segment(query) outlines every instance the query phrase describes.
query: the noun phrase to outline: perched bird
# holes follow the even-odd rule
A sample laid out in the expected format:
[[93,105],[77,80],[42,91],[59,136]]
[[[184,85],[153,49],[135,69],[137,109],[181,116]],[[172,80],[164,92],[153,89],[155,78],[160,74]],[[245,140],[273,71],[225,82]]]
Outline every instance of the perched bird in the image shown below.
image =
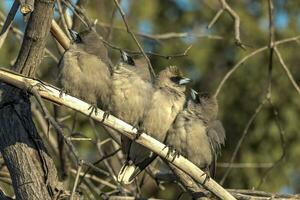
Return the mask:
[[[93,105],[92,111],[99,106],[104,110],[108,109],[110,90],[111,75],[110,62],[107,50],[95,31],[91,28],[80,33],[70,30],[70,34],[72,37],[71,45],[65,52],[59,63],[59,69],[58,80],[59,84],[62,89],[62,93],[64,91],[71,95],[75,96]],[[57,138],[62,171],[65,171],[64,139],[58,134]]]
[[207,95],[200,95],[192,89],[191,91],[191,99],[187,100],[187,105],[178,115],[175,121],[170,129],[166,140],[166,144],[171,146],[176,149],[177,152],[184,156],[200,168],[206,172],[208,176],[214,177],[215,173],[216,160],[221,148],[225,141],[225,131],[221,122],[217,119],[218,105],[215,97],[210,97]]
[[[139,129],[146,132],[153,137],[160,141],[164,140],[167,132],[171,125],[175,119],[176,115],[182,110],[185,102],[185,96],[186,84],[190,82],[190,79],[183,77],[179,69],[175,66],[171,66],[160,72],[155,82],[155,90],[153,94],[149,105],[146,111]],[[118,180],[123,183],[127,184],[131,183],[138,174],[144,169],[154,160],[157,155],[141,145],[133,141],[130,146],[128,153],[127,161],[121,169],[118,176]]]
[[[144,115],[146,109],[149,104],[153,92],[153,88],[152,77],[150,72],[148,68],[147,61],[143,58],[134,58],[123,51],[121,51],[121,61],[116,66],[113,72],[112,79],[112,92],[111,97],[110,112],[117,117],[130,124],[137,126]],[[128,137],[122,135],[121,140],[123,153],[127,156],[130,147],[131,141]]]
[[85,101],[96,106],[100,106],[102,109],[107,110],[110,99],[111,77],[110,61],[108,55],[107,50],[95,31],[91,28],[78,34],[74,31],[70,30],[71,35],[73,39],[69,49],[64,54],[59,65],[59,74],[58,79],[61,86],[64,91]]

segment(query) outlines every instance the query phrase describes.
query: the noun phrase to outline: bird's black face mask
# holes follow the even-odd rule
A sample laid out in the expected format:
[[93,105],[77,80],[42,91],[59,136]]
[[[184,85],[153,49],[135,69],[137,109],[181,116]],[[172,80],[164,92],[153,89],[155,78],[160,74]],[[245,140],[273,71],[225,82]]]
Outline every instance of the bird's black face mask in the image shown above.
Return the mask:
[[188,84],[191,80],[188,78],[184,78],[180,76],[174,76],[170,78],[171,81],[179,85],[184,85]]
[[69,29],[70,34],[72,38],[73,42],[78,43],[82,43],[82,39],[78,33],[76,31]]
[[127,54],[126,52],[121,50],[121,57],[123,62],[130,65],[135,66],[135,63],[132,57]]

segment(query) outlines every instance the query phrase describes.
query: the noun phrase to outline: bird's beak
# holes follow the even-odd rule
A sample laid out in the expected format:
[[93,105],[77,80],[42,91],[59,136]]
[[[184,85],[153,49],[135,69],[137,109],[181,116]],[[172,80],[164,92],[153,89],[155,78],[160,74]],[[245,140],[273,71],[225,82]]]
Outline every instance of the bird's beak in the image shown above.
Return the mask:
[[80,41],[80,37],[78,33],[75,31],[71,29],[68,29],[73,41]]
[[194,91],[196,90],[191,89],[191,96],[193,100],[197,100],[196,99],[198,95],[198,92]]
[[121,55],[121,57],[123,62],[127,62],[128,58],[128,57],[127,53],[121,50],[120,49]]
[[191,79],[187,78],[182,78],[181,80],[180,78],[179,85],[185,85],[191,82]]

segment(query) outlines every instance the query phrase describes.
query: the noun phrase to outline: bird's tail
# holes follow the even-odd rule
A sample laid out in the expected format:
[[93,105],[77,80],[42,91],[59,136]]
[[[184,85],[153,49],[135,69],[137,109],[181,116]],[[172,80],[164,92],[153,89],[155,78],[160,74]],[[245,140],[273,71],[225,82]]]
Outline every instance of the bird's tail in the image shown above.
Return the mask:
[[141,171],[138,166],[133,165],[135,164],[125,163],[121,169],[119,173],[117,178],[118,182],[122,183],[127,185],[132,183],[134,179]]
[[144,169],[154,161],[157,156],[156,154],[152,154],[151,156],[147,158],[142,162],[136,165],[131,162],[133,161],[126,162],[121,169],[118,175],[118,182],[125,184],[131,184],[136,176],[140,174]]

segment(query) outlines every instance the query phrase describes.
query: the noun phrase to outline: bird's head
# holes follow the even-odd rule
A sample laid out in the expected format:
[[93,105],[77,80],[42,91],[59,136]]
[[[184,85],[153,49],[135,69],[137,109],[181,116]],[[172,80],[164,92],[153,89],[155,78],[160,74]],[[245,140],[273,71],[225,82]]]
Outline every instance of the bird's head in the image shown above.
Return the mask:
[[218,111],[218,104],[216,99],[215,96],[211,96],[207,93],[199,93],[196,91],[192,89],[191,90],[190,92],[191,100],[188,105],[190,109],[191,108],[195,110],[194,111],[201,114],[202,115],[204,115],[210,119],[215,119],[217,115]]
[[191,82],[191,79],[184,77],[181,71],[175,66],[170,66],[160,72],[158,76],[157,81],[156,83],[158,87],[167,87],[173,89],[177,90],[175,91],[184,92],[186,89],[186,85]]

